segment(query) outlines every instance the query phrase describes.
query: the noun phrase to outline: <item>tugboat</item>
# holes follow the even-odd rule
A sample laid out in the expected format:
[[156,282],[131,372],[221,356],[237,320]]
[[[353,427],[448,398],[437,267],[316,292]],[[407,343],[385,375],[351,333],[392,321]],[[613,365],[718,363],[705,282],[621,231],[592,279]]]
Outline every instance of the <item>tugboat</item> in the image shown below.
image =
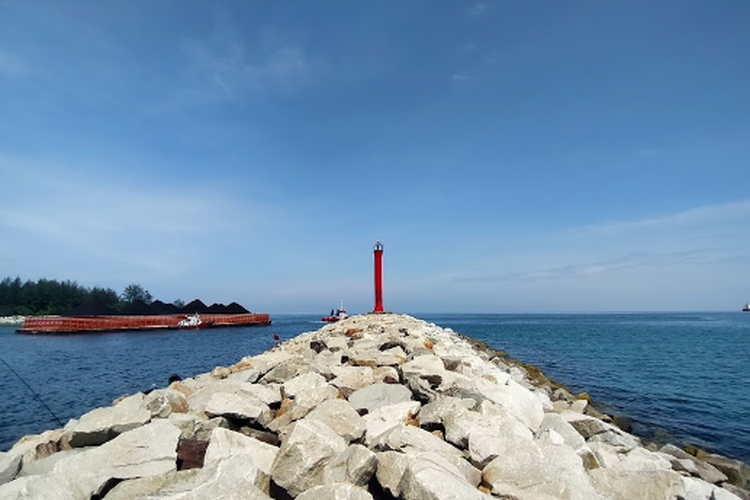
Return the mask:
[[198,313],[187,316],[177,324],[180,329],[199,329],[208,328],[213,325],[209,322],[204,322]]
[[343,301],[340,301],[339,308],[336,309],[332,309],[330,315],[325,317],[321,318],[321,321],[326,322],[336,322],[348,318],[348,315],[343,307]]
[[743,308],[742,311],[745,312],[750,312],[750,304],[748,303],[746,303]]

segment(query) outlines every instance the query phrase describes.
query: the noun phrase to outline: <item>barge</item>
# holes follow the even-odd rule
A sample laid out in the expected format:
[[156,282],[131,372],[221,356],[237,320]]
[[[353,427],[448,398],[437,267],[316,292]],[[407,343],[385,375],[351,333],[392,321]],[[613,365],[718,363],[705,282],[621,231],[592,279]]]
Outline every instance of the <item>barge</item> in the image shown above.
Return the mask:
[[[167,314],[165,315],[140,315],[118,316],[113,315],[91,316],[53,316],[27,317],[17,332],[28,334],[58,334],[118,331],[133,331],[179,329],[184,327],[185,314]],[[263,313],[229,314],[210,314],[202,313],[201,321],[212,328],[218,327],[255,326],[271,325],[270,315]]]

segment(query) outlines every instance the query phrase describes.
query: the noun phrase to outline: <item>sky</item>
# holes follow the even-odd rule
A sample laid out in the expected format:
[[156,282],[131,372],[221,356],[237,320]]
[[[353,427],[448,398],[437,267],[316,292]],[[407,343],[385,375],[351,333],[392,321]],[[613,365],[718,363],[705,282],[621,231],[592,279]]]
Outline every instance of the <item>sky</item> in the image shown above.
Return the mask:
[[750,299],[750,4],[744,0],[580,1],[435,1],[417,0],[292,2],[165,0],[149,2],[0,0],[0,276],[67,280],[119,290],[137,282],[162,301],[202,299],[205,303],[238,301],[253,311],[326,313],[342,299],[349,312],[365,312],[373,308],[373,243],[384,242],[384,309],[397,312],[496,313],[648,311],[736,311]]

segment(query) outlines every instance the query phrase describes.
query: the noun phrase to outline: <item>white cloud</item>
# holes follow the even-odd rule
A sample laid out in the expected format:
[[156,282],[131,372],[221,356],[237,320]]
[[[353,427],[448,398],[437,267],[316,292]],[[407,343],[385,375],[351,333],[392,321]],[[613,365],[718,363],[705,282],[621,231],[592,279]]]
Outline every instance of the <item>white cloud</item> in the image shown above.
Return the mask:
[[475,16],[480,16],[486,13],[489,7],[487,3],[485,2],[480,2],[475,4],[470,8],[469,13],[470,15]]
[[224,241],[259,224],[253,205],[245,202],[240,210],[237,203],[218,188],[203,184],[193,185],[177,180],[167,185],[153,185],[146,179],[124,181],[115,177],[49,167],[41,168],[31,165],[10,166],[7,160],[0,159],[0,171],[7,182],[0,191],[0,240],[6,241],[18,255],[28,248],[44,255],[47,262],[31,264],[32,268],[39,268],[57,261],[57,267],[69,267],[65,262],[83,262],[85,268],[111,268],[119,272],[155,276],[184,275],[207,254],[211,242]]
[[616,222],[605,224],[590,226],[580,229],[574,230],[574,232],[611,233],[622,233],[635,230],[652,229],[663,229],[669,227],[682,227],[698,225],[703,225],[746,218],[750,218],[750,200],[741,200],[739,201],[709,205],[689,209],[679,212],[650,218],[646,218],[632,221]]
[[20,78],[30,73],[30,67],[18,56],[6,51],[0,50],[0,76],[3,76],[7,78]]
[[611,259],[587,263],[573,264],[527,271],[495,275],[474,274],[454,276],[453,280],[459,282],[493,282],[516,281],[563,280],[583,278],[595,275],[606,274],[637,268],[659,268],[684,264],[690,265],[719,263],[736,260],[738,256],[746,255],[748,248],[740,248],[728,247],[726,248],[703,248],[680,252],[665,252],[661,253],[647,252],[636,252]]
[[311,81],[314,75],[315,67],[302,48],[289,43],[273,45],[266,42],[260,43],[255,47],[247,47],[238,40],[214,43],[192,40],[187,40],[182,43],[182,50],[192,71],[202,75],[204,79],[223,100],[241,101],[250,94],[282,90],[294,90]]
[[464,71],[460,71],[455,73],[451,76],[451,79],[455,82],[465,82],[470,80],[470,76],[465,72]]

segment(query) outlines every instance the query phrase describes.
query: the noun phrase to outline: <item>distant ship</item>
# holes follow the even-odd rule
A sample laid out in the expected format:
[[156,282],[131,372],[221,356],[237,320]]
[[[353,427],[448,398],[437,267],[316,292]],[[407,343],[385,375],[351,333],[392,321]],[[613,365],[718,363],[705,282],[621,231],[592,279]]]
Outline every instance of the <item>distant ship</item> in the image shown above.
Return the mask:
[[343,301],[340,301],[339,308],[334,310],[331,310],[331,314],[322,318],[321,317],[321,321],[326,322],[336,322],[348,318],[348,316],[343,306]]
[[750,312],[750,304],[746,303],[743,308],[742,311],[745,312]]

